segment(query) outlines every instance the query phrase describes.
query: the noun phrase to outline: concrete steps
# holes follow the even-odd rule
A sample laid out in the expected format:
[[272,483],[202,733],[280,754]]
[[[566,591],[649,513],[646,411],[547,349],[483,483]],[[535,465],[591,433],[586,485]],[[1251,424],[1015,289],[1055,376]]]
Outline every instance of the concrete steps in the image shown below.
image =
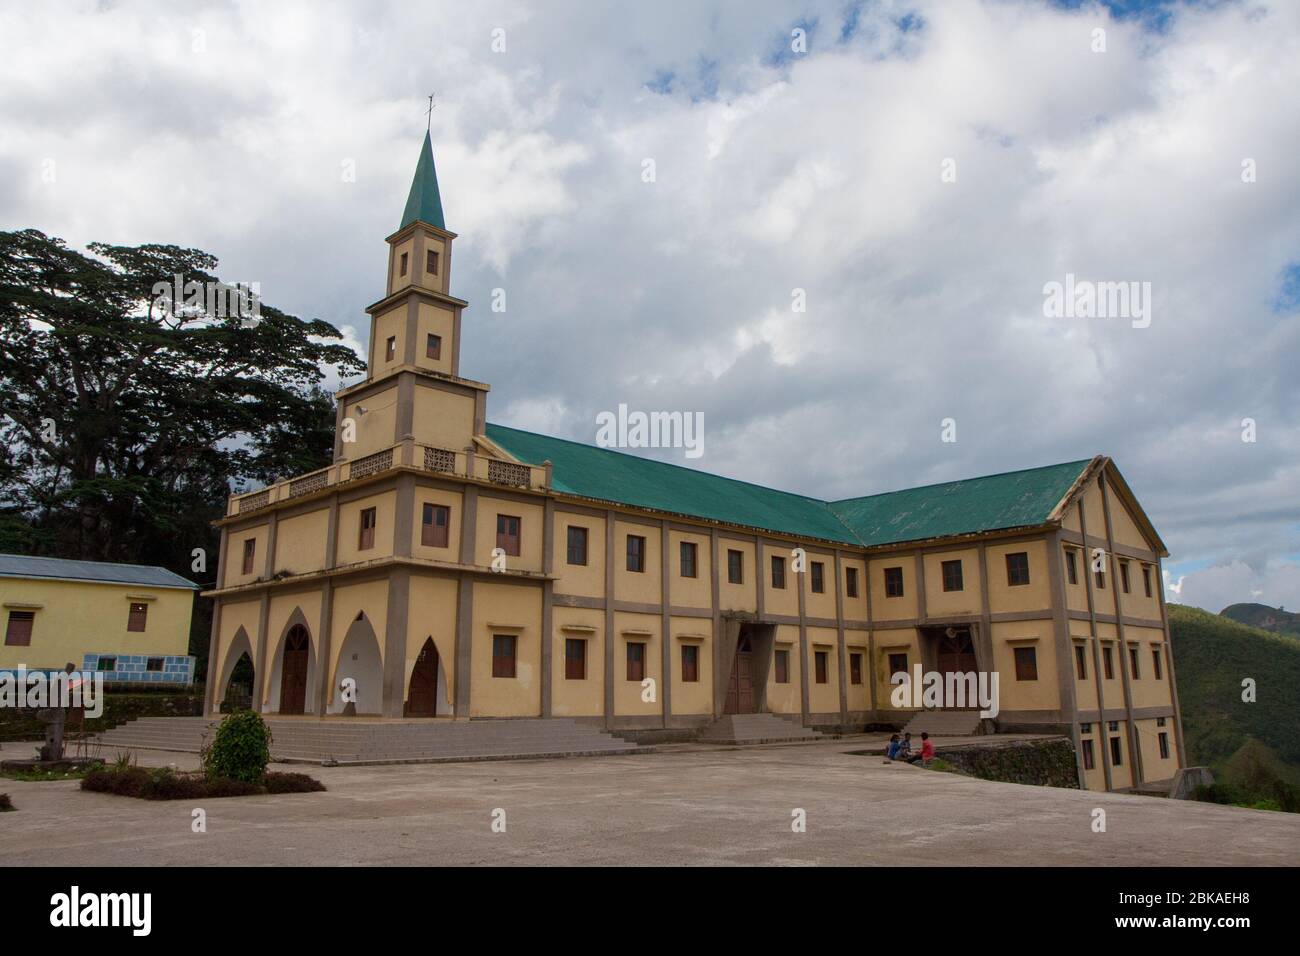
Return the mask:
[[903,728],[902,732],[912,733],[914,739],[913,744],[914,748],[919,746],[917,741],[921,732],[928,732],[931,737],[977,736],[984,733],[984,723],[976,710],[924,710],[916,713]]
[[[283,762],[358,764],[418,762],[635,753],[648,749],[613,737],[596,727],[565,718],[451,721],[443,719],[406,721],[265,719],[272,734],[272,760]],[[197,753],[216,727],[217,720],[201,718],[142,718],[101,734],[97,739],[104,757],[127,750],[150,749]]]
[[829,738],[780,715],[769,713],[725,715],[706,727],[699,740],[704,743],[748,744],[808,741]]

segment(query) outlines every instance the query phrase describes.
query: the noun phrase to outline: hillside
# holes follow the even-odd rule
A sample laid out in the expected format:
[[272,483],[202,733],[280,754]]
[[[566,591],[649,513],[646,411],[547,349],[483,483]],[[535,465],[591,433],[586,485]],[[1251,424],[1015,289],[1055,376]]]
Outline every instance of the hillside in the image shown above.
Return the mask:
[[1221,615],[1237,622],[1257,627],[1270,632],[1300,637],[1300,613],[1291,612],[1257,603],[1239,603],[1228,606],[1221,611]]
[[[1269,771],[1293,784],[1300,784],[1300,652],[1300,641],[1256,628],[1195,608],[1169,605],[1171,635],[1189,764],[1211,766],[1219,780],[1248,788],[1252,780]],[[1251,677],[1256,683],[1256,702],[1242,702],[1242,680]]]

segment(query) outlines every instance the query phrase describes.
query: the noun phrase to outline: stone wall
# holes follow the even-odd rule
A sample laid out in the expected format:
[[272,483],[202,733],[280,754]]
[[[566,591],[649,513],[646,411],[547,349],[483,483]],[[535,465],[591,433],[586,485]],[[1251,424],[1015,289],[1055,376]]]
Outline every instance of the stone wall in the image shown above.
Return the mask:
[[1079,789],[1075,755],[1071,742],[1067,737],[1034,740],[983,740],[954,747],[937,748],[936,756],[963,773],[988,780]]

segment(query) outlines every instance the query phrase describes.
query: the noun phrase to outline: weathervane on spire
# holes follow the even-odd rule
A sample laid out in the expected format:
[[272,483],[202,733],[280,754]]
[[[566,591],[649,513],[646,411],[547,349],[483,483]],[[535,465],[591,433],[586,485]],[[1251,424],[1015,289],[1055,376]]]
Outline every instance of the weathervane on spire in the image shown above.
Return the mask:
[[429,94],[428,98],[429,102],[429,106],[425,113],[428,115],[427,130],[431,132],[431,115],[434,108],[434,104],[435,94]]

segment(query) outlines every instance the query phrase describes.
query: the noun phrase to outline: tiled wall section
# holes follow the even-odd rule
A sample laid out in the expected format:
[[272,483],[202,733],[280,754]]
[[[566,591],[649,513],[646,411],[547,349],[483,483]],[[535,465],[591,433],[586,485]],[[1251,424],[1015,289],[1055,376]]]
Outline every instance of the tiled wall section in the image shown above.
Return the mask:
[[[82,669],[103,674],[106,683],[173,684],[187,686],[193,683],[195,663],[196,658],[190,656],[120,655],[86,653]],[[152,660],[162,660],[162,670],[148,671],[148,662]],[[101,667],[101,661],[105,667],[112,667],[106,670]]]

